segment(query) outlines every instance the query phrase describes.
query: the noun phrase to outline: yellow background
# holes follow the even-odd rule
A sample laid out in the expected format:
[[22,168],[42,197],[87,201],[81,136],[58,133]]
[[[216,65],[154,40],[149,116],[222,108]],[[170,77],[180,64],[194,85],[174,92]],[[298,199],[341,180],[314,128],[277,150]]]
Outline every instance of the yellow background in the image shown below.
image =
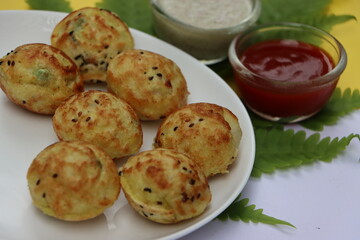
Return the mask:
[[[333,0],[328,11],[335,14],[350,14],[355,16],[359,21],[350,21],[346,23],[335,26],[331,32],[344,46],[348,55],[348,64],[339,82],[339,87],[344,88],[360,89],[360,79],[359,75],[360,71],[360,27],[359,23],[360,19],[360,0]],[[26,3],[25,0],[2,0],[0,4],[0,10],[30,9]],[[93,6],[101,0],[69,0],[72,8],[76,9],[87,6]]]

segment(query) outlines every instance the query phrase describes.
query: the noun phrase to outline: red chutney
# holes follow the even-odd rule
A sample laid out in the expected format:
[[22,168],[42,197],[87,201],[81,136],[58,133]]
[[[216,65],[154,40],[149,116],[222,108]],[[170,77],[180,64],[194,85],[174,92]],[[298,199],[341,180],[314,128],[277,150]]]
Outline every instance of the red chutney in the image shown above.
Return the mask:
[[245,67],[255,74],[250,77],[248,76],[235,73],[236,80],[242,97],[250,108],[260,113],[274,117],[284,118],[298,116],[307,116],[315,113],[322,108],[329,98],[337,84],[337,80],[324,84],[317,81],[310,81],[327,73],[334,68],[334,62],[328,54],[318,47],[300,41],[286,40],[273,40],[261,42],[251,46],[238,56]]

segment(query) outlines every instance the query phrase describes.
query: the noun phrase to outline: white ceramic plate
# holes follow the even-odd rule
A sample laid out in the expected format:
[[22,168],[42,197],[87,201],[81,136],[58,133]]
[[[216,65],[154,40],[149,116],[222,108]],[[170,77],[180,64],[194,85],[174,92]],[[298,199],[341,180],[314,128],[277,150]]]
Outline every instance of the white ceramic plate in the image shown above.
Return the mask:
[[[247,182],[253,165],[255,150],[255,143],[252,125],[246,110],[237,96],[226,83],[207,67],[187,54],[168,44],[144,33],[135,30],[131,30],[135,40],[136,48],[148,50],[161,54],[173,60],[178,64],[187,80],[190,93],[189,102],[211,102],[228,108],[238,117],[243,132],[243,136],[240,146],[240,153],[236,162],[231,166],[229,174],[213,177],[210,182],[213,198],[207,210],[199,217],[175,225],[163,225],[151,222],[134,212],[122,194],[113,207],[109,209],[102,215],[94,219],[82,222],[65,222],[44,215],[32,205],[26,179],[27,170],[34,157],[47,146],[57,141],[56,136],[52,128],[51,117],[39,115],[24,110],[9,101],[4,93],[0,90],[0,194],[0,239],[25,239],[29,240],[50,239],[70,239],[74,240],[111,239],[170,239],[179,238],[199,228],[213,219],[229,206],[242,190]],[[0,55],[4,55],[19,45],[36,42],[49,43],[52,30],[56,23],[63,18],[66,14],[44,11],[0,11]],[[148,122],[143,124],[144,136],[144,144],[140,151],[151,149],[152,142],[160,122]]]

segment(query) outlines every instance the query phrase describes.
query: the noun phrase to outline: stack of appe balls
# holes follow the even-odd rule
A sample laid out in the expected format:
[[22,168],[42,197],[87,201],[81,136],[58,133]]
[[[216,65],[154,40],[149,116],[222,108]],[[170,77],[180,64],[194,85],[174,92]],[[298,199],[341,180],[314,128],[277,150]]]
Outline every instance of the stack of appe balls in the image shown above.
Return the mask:
[[[216,104],[204,103],[187,103],[189,93],[186,80],[177,64],[171,60],[157,53],[141,49],[134,49],[133,38],[126,24],[110,11],[96,8],[83,8],[71,13],[56,25],[51,36],[51,45],[41,44],[28,44],[19,47],[0,60],[0,86],[11,101],[32,112],[52,115],[53,129],[60,142],[52,144],[39,153],[31,163],[27,175],[28,185],[34,205],[47,215],[66,221],[80,221],[96,217],[102,213],[117,200],[121,188],[131,207],[143,217],[158,223],[168,224],[175,223],[196,217],[205,211],[212,198],[208,181],[208,177],[229,172],[229,167],[236,159],[241,138],[241,129],[236,116],[229,110]],[[154,138],[153,149],[139,152],[143,143],[142,121],[157,121],[162,121]],[[84,92],[84,85],[89,81],[105,82],[108,90],[89,90]],[[116,162],[122,165],[118,172]]]

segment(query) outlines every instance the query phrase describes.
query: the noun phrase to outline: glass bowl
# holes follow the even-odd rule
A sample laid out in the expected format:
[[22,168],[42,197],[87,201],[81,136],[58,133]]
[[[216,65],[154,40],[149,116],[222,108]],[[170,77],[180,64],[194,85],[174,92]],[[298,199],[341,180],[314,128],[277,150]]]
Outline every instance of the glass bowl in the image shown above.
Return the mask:
[[[174,10],[175,6],[167,10],[165,3],[170,0],[151,0],[152,11],[154,22],[154,27],[156,35],[161,39],[168,42],[177,47],[183,50],[206,64],[211,64],[219,62],[227,58],[228,47],[235,36],[249,27],[256,22],[260,14],[261,5],[260,0],[244,0],[241,2],[245,3],[241,9],[247,9],[244,17],[238,22],[230,26],[228,25],[224,27],[215,26],[207,27],[202,25],[196,26],[203,20],[207,20],[204,16],[208,16],[206,13],[205,7],[197,6],[196,11],[200,11],[199,14],[193,14],[192,16],[200,18],[198,22],[191,22],[191,17],[185,16],[185,19],[181,18],[180,14],[183,1],[178,1],[180,8],[176,6],[175,12],[170,12],[170,10]],[[219,11],[219,15],[216,19],[228,20],[227,11]],[[189,9],[186,9],[182,14],[187,14]],[[218,1],[218,4],[223,3],[222,1]]]
[[[241,97],[245,104],[256,114],[268,120],[288,122],[297,122],[308,118],[320,111],[330,98],[347,63],[347,54],[342,44],[330,34],[317,28],[307,25],[295,23],[283,22],[253,27],[235,37],[229,48],[229,60],[232,66],[237,86]],[[317,51],[325,60],[314,59],[309,56],[302,56],[308,51]],[[286,75],[286,71],[290,71],[291,75]],[[258,56],[256,60],[251,59]]]

